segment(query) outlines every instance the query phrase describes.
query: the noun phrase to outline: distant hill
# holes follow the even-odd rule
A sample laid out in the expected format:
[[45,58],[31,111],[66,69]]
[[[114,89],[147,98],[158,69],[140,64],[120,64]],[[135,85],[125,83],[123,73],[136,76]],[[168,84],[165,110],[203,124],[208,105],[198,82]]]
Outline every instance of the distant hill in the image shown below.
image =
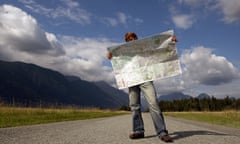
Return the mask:
[[[160,101],[168,101],[179,100],[193,98],[192,96],[184,94],[181,92],[174,92],[166,95],[162,95],[157,99]],[[201,99],[205,99],[203,98],[207,99],[211,98],[208,94],[204,93],[199,94],[196,98]]]
[[197,98],[200,99],[205,99],[203,98],[207,99],[211,98],[208,94],[204,93],[200,93],[202,94],[199,94]]
[[159,96],[158,100],[161,101],[168,101],[179,100],[193,98],[191,96],[183,94],[184,93],[178,92],[173,92],[175,93],[166,94],[168,95],[163,95]]
[[82,80],[80,78],[73,76],[65,76],[58,72],[48,69],[32,64],[28,64],[20,62],[10,62],[0,61],[0,101],[1,101],[7,104],[12,104],[24,106],[52,106],[71,105],[81,107],[115,108],[114,109],[121,107],[120,106],[128,104],[128,99],[126,94],[119,90],[112,87],[106,83],[101,82],[97,83],[94,83]]
[[120,91],[120,90],[110,86],[106,82],[102,81],[98,82],[95,82],[96,87],[97,86],[106,93],[111,96],[112,101],[117,104],[120,105],[129,105],[129,101],[128,94],[123,91]]

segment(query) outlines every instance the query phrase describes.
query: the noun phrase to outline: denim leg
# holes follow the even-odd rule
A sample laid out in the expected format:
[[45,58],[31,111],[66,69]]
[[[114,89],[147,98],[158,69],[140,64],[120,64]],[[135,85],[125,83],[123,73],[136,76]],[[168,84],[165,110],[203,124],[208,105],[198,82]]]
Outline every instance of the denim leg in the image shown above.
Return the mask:
[[140,90],[139,86],[134,86],[129,88],[129,93],[130,105],[132,113],[133,130],[133,132],[144,132],[144,125],[141,112],[141,103],[140,94]]
[[153,122],[156,132],[157,133],[159,137],[161,137],[169,133],[168,132],[166,129],[165,121],[159,106],[158,103],[156,95],[156,91],[154,87],[153,82],[146,82],[142,84],[141,83],[140,88],[144,95],[147,102],[148,102],[149,110],[150,111]]

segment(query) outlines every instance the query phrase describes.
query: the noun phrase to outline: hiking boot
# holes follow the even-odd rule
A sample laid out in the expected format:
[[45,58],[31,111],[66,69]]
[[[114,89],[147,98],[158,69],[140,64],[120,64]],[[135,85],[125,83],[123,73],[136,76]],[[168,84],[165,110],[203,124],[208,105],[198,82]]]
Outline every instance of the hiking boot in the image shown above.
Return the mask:
[[134,132],[130,134],[129,137],[131,139],[135,139],[144,138],[144,133],[142,132]]
[[169,135],[163,135],[165,136],[161,137],[161,140],[167,143],[172,142],[173,142],[173,141]]

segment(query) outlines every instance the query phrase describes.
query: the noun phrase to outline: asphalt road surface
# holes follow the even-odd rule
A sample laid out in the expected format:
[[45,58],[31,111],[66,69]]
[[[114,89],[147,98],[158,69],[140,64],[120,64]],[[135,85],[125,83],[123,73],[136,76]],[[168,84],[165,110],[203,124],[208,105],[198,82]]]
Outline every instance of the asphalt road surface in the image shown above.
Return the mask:
[[[126,115],[107,118],[94,119],[90,120],[85,120],[66,122],[61,122],[48,124],[44,124],[31,126],[26,126],[11,128],[0,128],[0,144],[157,144],[164,143],[156,136],[152,121],[149,113],[144,113],[143,117],[145,125],[145,138],[136,140],[132,140],[127,137],[131,131],[131,115]],[[225,127],[212,125],[169,117],[165,117],[166,122],[168,130],[170,135],[173,139],[175,144],[240,144],[240,129],[229,128]]]

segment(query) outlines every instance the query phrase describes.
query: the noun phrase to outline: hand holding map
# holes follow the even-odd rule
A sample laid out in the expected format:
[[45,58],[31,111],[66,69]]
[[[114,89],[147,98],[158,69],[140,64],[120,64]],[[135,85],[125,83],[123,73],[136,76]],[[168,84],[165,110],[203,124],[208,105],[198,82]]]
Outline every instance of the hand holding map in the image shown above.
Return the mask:
[[112,56],[111,61],[115,76],[118,87],[121,89],[129,87],[140,84],[145,82],[168,77],[175,76],[181,73],[181,70],[178,58],[176,46],[175,41],[177,41],[176,36],[174,39],[173,30],[170,30],[165,32],[155,35],[116,46],[109,47],[107,51],[110,51]]

